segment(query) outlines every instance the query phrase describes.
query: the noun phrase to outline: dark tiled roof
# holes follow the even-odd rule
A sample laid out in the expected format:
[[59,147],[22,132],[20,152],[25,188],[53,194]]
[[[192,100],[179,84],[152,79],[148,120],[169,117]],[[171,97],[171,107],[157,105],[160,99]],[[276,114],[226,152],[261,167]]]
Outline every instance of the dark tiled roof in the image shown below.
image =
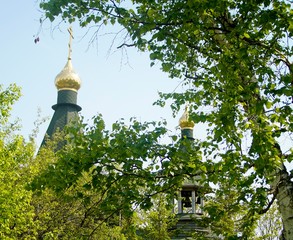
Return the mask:
[[78,118],[78,113],[81,109],[81,107],[76,104],[77,96],[77,92],[70,90],[61,90],[63,91],[58,91],[58,93],[57,104],[52,107],[55,111],[53,116],[51,120],[45,136],[41,145],[42,147],[46,142],[47,137],[51,138],[57,131],[62,131],[66,125],[67,125],[73,120],[74,120]]

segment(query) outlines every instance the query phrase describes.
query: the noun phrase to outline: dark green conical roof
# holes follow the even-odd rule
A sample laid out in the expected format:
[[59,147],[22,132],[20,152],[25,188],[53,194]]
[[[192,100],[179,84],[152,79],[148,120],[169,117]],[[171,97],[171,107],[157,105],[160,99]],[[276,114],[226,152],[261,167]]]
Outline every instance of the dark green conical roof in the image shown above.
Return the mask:
[[72,120],[76,120],[78,117],[78,113],[81,109],[81,107],[76,104],[77,102],[77,92],[70,90],[60,90],[62,91],[58,91],[58,93],[57,104],[53,105],[52,107],[55,111],[48,128],[46,132],[46,136],[48,137],[52,137],[54,133],[55,133],[59,130],[62,131],[66,125],[68,125]]

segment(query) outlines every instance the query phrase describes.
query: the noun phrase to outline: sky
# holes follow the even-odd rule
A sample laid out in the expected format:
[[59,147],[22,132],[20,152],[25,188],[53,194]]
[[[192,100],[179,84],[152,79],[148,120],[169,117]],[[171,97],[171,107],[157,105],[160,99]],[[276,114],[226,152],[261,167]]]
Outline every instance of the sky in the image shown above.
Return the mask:
[[[143,122],[148,121],[167,119],[168,127],[173,133],[178,133],[178,122],[183,110],[174,118],[170,107],[161,108],[152,104],[159,98],[158,92],[166,92],[181,91],[180,80],[170,78],[160,70],[159,64],[151,67],[148,54],[139,52],[135,49],[129,48],[126,53],[116,48],[119,43],[112,45],[114,35],[101,32],[95,40],[91,42],[95,28],[86,34],[87,29],[83,29],[73,24],[72,60],[73,66],[83,82],[78,94],[78,103],[82,108],[81,115],[87,120],[101,112],[107,128],[110,130],[112,123],[122,118],[129,120],[132,116]],[[67,31],[68,25],[57,21],[53,23],[45,22],[40,30],[40,19],[42,13],[36,0],[25,1],[11,0],[2,2],[0,10],[0,22],[1,41],[0,48],[1,52],[0,63],[1,76],[0,83],[6,87],[11,83],[15,83],[22,88],[22,98],[13,106],[12,118],[19,118],[22,126],[21,133],[27,139],[34,129],[34,123],[37,119],[44,118],[50,119],[54,113],[51,106],[57,103],[57,90],[54,84],[55,77],[63,68],[67,60],[69,35]],[[40,144],[49,124],[49,119],[41,125],[36,143]],[[37,35],[39,39],[39,43],[33,42]],[[113,29],[107,28],[107,31],[115,31]],[[40,110],[40,117],[37,116]]]

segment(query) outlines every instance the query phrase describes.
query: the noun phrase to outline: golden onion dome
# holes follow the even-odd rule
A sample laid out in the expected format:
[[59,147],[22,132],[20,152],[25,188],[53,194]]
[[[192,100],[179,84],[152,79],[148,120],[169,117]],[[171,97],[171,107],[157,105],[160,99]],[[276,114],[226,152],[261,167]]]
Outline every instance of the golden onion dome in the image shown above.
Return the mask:
[[194,122],[189,120],[189,116],[188,107],[187,105],[185,108],[185,110],[183,114],[180,118],[179,121],[179,125],[181,129],[193,129],[195,124],[194,123]]
[[68,53],[68,60],[62,71],[56,76],[55,81],[55,86],[56,86],[58,90],[69,90],[78,91],[81,85],[81,80],[76,72],[74,71],[71,60],[71,54],[72,50],[71,48],[73,36],[72,29],[71,25],[68,30],[70,37],[69,36]]
[[78,91],[81,85],[81,80],[77,73],[74,70],[72,65],[71,58],[68,58],[68,60],[62,71],[56,76],[55,81],[55,86],[56,86],[58,90],[69,90]]

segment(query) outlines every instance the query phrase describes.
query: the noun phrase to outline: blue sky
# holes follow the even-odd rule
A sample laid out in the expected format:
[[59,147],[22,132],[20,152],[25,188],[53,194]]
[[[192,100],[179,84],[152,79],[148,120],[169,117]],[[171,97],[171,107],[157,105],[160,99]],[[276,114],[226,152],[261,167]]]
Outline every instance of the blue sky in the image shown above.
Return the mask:
[[[157,106],[151,104],[158,99],[158,91],[166,92],[181,91],[180,81],[175,79],[169,79],[167,74],[161,72],[158,66],[150,67],[148,54],[139,52],[135,49],[127,49],[127,56],[120,50],[116,50],[117,43],[111,48],[113,35],[100,34],[97,39],[90,46],[90,40],[93,35],[93,31],[84,36],[86,30],[73,25],[74,36],[72,57],[73,67],[82,79],[82,86],[78,93],[78,103],[82,108],[81,115],[88,119],[98,113],[102,114],[108,129],[112,123],[121,118],[127,119],[135,117],[142,121],[148,121],[166,119],[170,130],[177,133],[178,120],[182,112],[174,119],[169,107],[161,108]],[[57,100],[57,91],[54,84],[55,77],[63,68],[67,60],[69,36],[67,30],[69,25],[61,23],[60,28],[56,28],[58,21],[52,24],[48,22],[44,24],[39,35],[40,41],[35,45],[33,37],[39,32],[39,19],[42,14],[38,6],[38,1],[24,1],[10,0],[3,2],[0,9],[1,55],[0,61],[1,71],[1,84],[7,87],[9,83],[15,83],[22,88],[23,95],[13,108],[13,117],[18,117],[21,121],[22,129],[21,133],[27,138],[34,128],[34,121],[38,119],[38,109],[41,109],[41,116],[50,118],[53,114],[51,107]],[[37,143],[39,144],[48,126],[48,121],[41,126]]]

